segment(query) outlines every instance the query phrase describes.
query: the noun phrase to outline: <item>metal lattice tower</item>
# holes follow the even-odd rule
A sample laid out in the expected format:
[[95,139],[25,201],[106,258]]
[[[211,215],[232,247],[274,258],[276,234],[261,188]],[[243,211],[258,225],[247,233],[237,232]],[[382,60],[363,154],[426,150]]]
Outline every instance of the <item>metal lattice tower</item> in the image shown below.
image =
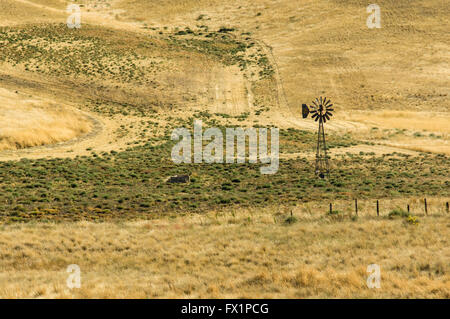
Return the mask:
[[303,118],[307,117],[310,112],[314,120],[319,123],[318,132],[318,136],[316,152],[315,171],[316,175],[322,178],[329,175],[330,171],[324,129],[324,123],[329,120],[332,115],[333,108],[330,100],[321,97],[314,100],[312,105],[308,107],[305,103],[302,106],[302,110]]

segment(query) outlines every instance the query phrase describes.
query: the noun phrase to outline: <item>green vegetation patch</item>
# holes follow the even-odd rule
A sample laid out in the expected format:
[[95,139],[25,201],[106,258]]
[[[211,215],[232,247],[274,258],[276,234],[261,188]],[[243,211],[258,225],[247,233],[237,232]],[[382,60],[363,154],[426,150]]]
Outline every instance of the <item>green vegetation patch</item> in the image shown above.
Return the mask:
[[[449,158],[443,155],[400,158],[396,156],[366,157],[354,156],[331,161],[334,168],[330,178],[325,180],[316,179],[313,171],[314,161],[301,158],[290,160],[280,160],[279,173],[272,175],[260,175],[259,165],[247,164],[188,164],[176,165],[171,160],[170,154],[173,142],[164,142],[156,147],[150,143],[123,151],[99,154],[95,157],[77,157],[73,159],[50,159],[12,161],[0,163],[0,219],[4,221],[22,221],[38,219],[51,220],[79,220],[84,219],[97,220],[136,217],[150,218],[159,214],[190,212],[199,212],[226,206],[245,207],[272,204],[292,204],[320,199],[326,200],[355,198],[377,198],[403,196],[428,195],[448,196],[450,188],[449,171]],[[185,184],[166,183],[166,178],[179,174],[189,174],[192,182]]]

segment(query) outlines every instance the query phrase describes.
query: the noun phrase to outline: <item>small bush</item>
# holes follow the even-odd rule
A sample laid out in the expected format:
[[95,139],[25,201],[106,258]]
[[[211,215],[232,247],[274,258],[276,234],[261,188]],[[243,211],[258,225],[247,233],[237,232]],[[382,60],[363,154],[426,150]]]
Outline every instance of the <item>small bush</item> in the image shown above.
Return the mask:
[[299,220],[296,217],[291,214],[291,217],[290,215],[287,219],[286,217],[285,223],[288,224],[293,224],[297,222]]
[[408,212],[405,211],[401,209],[398,208],[393,210],[388,214],[388,217],[392,219],[392,218],[399,217],[407,217],[409,216]]

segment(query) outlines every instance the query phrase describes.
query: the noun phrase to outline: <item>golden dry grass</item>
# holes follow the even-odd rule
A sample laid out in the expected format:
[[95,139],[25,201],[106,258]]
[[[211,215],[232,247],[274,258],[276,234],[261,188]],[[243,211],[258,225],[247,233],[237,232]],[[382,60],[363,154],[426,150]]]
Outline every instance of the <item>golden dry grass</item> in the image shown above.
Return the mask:
[[[383,217],[392,209],[410,203],[413,214],[419,215],[420,226],[409,225],[403,220],[375,216],[373,201],[360,202],[360,216],[355,222],[349,218],[353,206],[347,202],[335,202],[333,207],[344,213],[340,218],[325,218],[328,203],[308,203],[292,209],[299,222],[289,225],[284,224],[291,208],[271,207],[259,210],[224,211],[143,221],[91,223],[87,222],[61,224],[41,223],[0,225],[0,298],[181,298],[219,297],[276,298],[345,297],[354,298],[450,298],[449,217],[443,209],[444,198],[429,198],[430,216],[423,216],[421,199],[405,199],[382,201]],[[139,29],[144,23],[168,34],[176,27],[207,25],[212,31],[224,26],[238,27],[237,33],[247,32],[272,48],[288,103],[268,102],[271,109],[259,123],[288,127],[316,127],[299,119],[299,106],[320,95],[331,96],[339,112],[329,125],[338,131],[351,130],[365,139],[381,141],[389,153],[402,148],[449,153],[448,139],[449,83],[449,37],[446,23],[449,13],[449,3],[441,0],[404,1],[382,0],[377,2],[382,10],[382,30],[369,30],[366,26],[366,0],[268,0],[248,1],[186,0],[180,1],[116,0],[112,8],[83,14],[82,21],[112,28],[111,38],[126,38],[130,46],[134,38],[128,31],[145,33]],[[83,88],[84,78],[79,79],[80,93],[71,92],[63,78],[49,80],[4,63],[0,72],[16,79],[3,85],[32,94],[39,97],[33,101],[2,91],[0,98],[0,149],[34,146],[68,140],[90,130],[86,118],[75,112],[60,107],[66,98],[76,105],[78,96],[93,97],[103,94],[95,86]],[[197,54],[182,57],[183,53],[172,59],[157,76],[162,88],[140,88],[99,78],[95,80],[98,85],[124,88],[110,93],[107,97],[115,101],[144,105],[153,100],[184,107],[174,111],[165,111],[165,115],[190,116],[196,108],[235,115],[250,110],[244,92],[248,86],[241,74]],[[64,0],[0,0],[0,26],[43,22],[66,23]],[[119,143],[114,133],[123,123],[138,122],[138,118],[117,116],[104,120],[103,132],[94,140],[54,150],[16,155],[32,157],[89,155],[88,149],[103,150],[120,149],[133,139],[131,135]],[[365,133],[373,126],[389,129],[436,132],[442,135],[440,139],[417,138],[411,135],[390,137],[381,131]],[[69,290],[66,286],[68,264],[79,264],[82,272],[82,289]],[[366,267],[373,263],[380,264],[382,273],[381,289],[368,289]],[[258,95],[273,96],[273,85],[253,88]],[[42,85],[40,93],[26,86],[26,78]],[[44,100],[46,95],[50,88],[54,96]],[[366,145],[366,152],[374,149]]]
[[358,121],[382,128],[393,128],[443,133],[450,133],[450,114],[447,112],[436,113],[438,112],[423,112],[399,111],[381,110],[383,111],[375,111],[357,112],[357,111],[347,114],[341,114],[344,118],[355,121]]
[[[450,154],[448,133],[449,87],[449,37],[442,22],[448,20],[449,4],[438,0],[428,1],[402,1],[384,0],[376,3],[381,7],[382,29],[368,29],[366,25],[368,3],[360,0],[344,1],[338,0],[328,1],[306,0],[288,1],[284,0],[270,1],[230,1],[219,3],[212,1],[185,0],[177,4],[170,2],[163,6],[157,1],[152,0],[143,2],[122,0],[117,3],[125,11],[121,16],[127,21],[140,21],[152,26],[162,27],[207,25],[212,29],[222,26],[238,27],[239,31],[251,32],[253,37],[264,42],[271,47],[279,72],[287,103],[281,98],[281,105],[271,105],[271,112],[260,119],[260,123],[272,122],[281,127],[292,126],[311,129],[310,123],[298,119],[301,105],[320,95],[331,97],[336,106],[337,114],[327,127],[334,130],[360,132],[372,126],[394,129],[407,129],[413,132],[422,131],[445,133],[440,139],[419,141],[414,137],[398,141],[385,134],[383,143],[389,148],[395,147],[400,153],[403,149]],[[359,113],[353,114],[354,110],[370,110],[363,115]],[[131,2],[139,6],[130,6]],[[143,15],[143,7],[147,9]]]
[[52,103],[44,100],[34,99],[26,95],[9,91],[4,89],[0,89],[0,150],[17,149],[56,143],[69,140],[86,133],[90,130],[92,124],[87,117],[73,110]]
[[[62,22],[67,18],[63,11],[59,12],[52,11],[50,12],[45,8],[40,5],[36,5],[36,3],[44,4],[45,1],[38,2],[15,0],[2,0],[0,3],[0,26],[6,26],[17,25],[29,23],[40,23],[61,21]],[[64,9],[64,6],[60,7]]]
[[[346,114],[339,114],[343,119],[365,124],[369,127],[377,129],[358,134],[359,137],[363,137],[379,143],[388,147],[394,147],[400,149],[410,150],[422,152],[432,152],[450,154],[450,145],[449,141],[450,125],[450,113],[446,112],[425,112],[403,111],[379,110],[381,111],[356,111]],[[400,129],[404,131],[400,134],[391,134],[394,132],[399,132]]]
[[[1,226],[0,251],[0,298],[259,298],[450,298],[450,283],[449,216],[436,206],[444,200],[436,198],[430,201],[434,205],[428,217],[419,215],[420,224],[416,226],[407,224],[404,219],[377,218],[372,210],[361,208],[359,220],[353,221],[345,216],[341,220],[325,217],[326,207],[317,208],[317,203],[303,204],[292,211],[298,222],[289,225],[284,222],[291,210],[282,208],[213,212],[203,215],[193,215],[144,221],[93,223],[84,222],[65,224],[17,224]],[[77,264],[81,267],[82,288],[70,290],[66,286],[68,264]],[[381,289],[369,289],[366,284],[368,265],[376,263],[381,266]],[[388,207],[396,207],[396,202],[382,202],[383,215],[387,214]]]
[[170,23],[170,20],[180,15],[184,15],[187,13],[192,13],[205,8],[212,8],[223,3],[222,1],[218,0],[167,0],[163,2],[159,1],[147,1],[125,0],[120,0],[114,5],[125,12],[121,15],[125,18],[138,21],[148,21],[149,17],[154,16],[158,17],[158,19]]
[[[378,2],[382,11],[382,29],[371,30],[366,27],[366,2],[358,0],[347,1],[287,0],[231,1],[224,2],[212,0],[154,1],[127,0],[109,1],[111,7],[93,8],[91,0],[86,0],[82,9],[84,22],[108,27],[117,30],[112,36],[122,38],[127,30],[138,31],[144,25],[155,27],[164,32],[171,32],[177,27],[206,25],[212,30],[225,26],[236,27],[239,32],[250,32],[253,38],[264,41],[272,49],[288,104],[268,99],[270,111],[257,119],[259,124],[312,129],[314,125],[298,118],[300,104],[320,95],[331,96],[338,112],[328,128],[339,131],[361,131],[374,124],[390,128],[407,128],[413,131],[424,130],[447,133],[439,140],[419,142],[415,139],[385,141],[387,146],[403,149],[449,153],[448,129],[449,63],[448,47],[449,39],[442,22],[448,19],[448,4],[441,1],[399,1],[385,0]],[[161,101],[184,105],[182,113],[175,116],[190,116],[193,109],[207,109],[214,112],[237,114],[249,111],[249,103],[242,91],[250,86],[242,78],[242,74],[234,75],[219,67],[209,67],[205,60],[194,54],[188,58],[173,59],[176,68],[170,67],[169,74],[158,74],[158,80],[174,87],[173,91],[162,89],[144,91],[127,88],[132,93],[122,98],[143,104],[150,95]],[[11,24],[50,21],[64,23],[67,15],[64,10],[66,2],[62,0],[4,0],[5,24]],[[257,89],[259,95],[273,96],[273,85]],[[368,109],[372,111],[363,116],[346,111]],[[377,114],[393,110],[401,116]],[[432,117],[422,118],[423,113],[433,109]],[[28,12],[31,19],[24,19],[21,12]],[[197,105],[186,105],[194,97]],[[97,79],[98,84],[105,84],[107,80]],[[217,76],[222,71],[223,77]]]
[[[364,109],[425,110],[448,111],[449,81],[449,37],[443,22],[448,20],[449,3],[441,0],[403,1],[381,0],[376,3],[381,7],[382,29],[368,29],[366,25],[368,2],[360,0],[345,1],[341,0],[326,1],[322,0],[285,0],[233,1],[219,2],[208,0],[185,0],[181,2],[173,1],[162,3],[156,0],[142,1],[119,0],[118,5],[126,11],[122,16],[132,21],[142,20],[149,25],[162,26],[178,26],[204,24],[214,28],[224,25],[237,27],[244,32],[249,32],[272,47],[280,70],[290,107],[294,110],[320,94],[331,96],[341,109]],[[197,21],[200,15],[204,15],[203,19]]]

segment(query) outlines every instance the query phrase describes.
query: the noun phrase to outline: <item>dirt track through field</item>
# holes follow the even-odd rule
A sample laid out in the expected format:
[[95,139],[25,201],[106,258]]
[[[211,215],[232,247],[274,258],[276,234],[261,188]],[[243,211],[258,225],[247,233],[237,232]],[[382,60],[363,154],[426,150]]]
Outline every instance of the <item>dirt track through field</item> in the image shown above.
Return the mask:
[[[98,151],[121,150],[133,139],[133,133],[127,138],[117,139],[115,132],[125,121],[131,121],[135,119],[120,120],[116,118],[104,118],[99,115],[84,111],[83,114],[94,124],[90,132],[61,143],[18,150],[0,151],[0,160],[16,160],[22,158],[71,157],[79,155],[89,155],[91,150]],[[248,80],[237,69],[222,69],[223,74],[217,74],[218,70],[211,70],[210,78],[214,79],[209,89],[214,92],[213,99],[200,107],[211,112],[237,115],[250,111],[253,107],[253,94]],[[264,125],[272,124],[284,128],[292,127],[300,129],[316,130],[316,123],[310,120],[301,119],[300,109],[302,103],[307,103],[311,101],[299,101],[297,105],[291,105],[288,101],[276,57],[271,47],[262,40],[256,40],[268,57],[275,70],[275,76],[277,92],[277,105],[272,107],[265,120],[260,121]],[[114,28],[137,32],[148,32],[141,28],[143,24],[136,22],[130,22],[118,21],[107,13],[115,11],[110,9],[106,12],[88,12],[83,15],[83,21],[100,25],[107,25]],[[362,122],[349,119],[341,120],[338,112],[331,122],[327,124],[326,130],[330,132],[364,132],[370,130],[371,126]],[[339,149],[339,153],[349,152],[353,153],[362,151],[379,153],[394,152],[413,154],[418,153],[402,145],[397,146],[392,143],[383,149],[380,145],[369,145],[355,146]],[[15,0],[18,2],[37,7],[50,12],[65,13],[65,10],[60,10],[25,0]],[[282,156],[290,157],[289,153]],[[298,155],[295,152],[292,156]],[[54,101],[58,103],[62,101]]]

